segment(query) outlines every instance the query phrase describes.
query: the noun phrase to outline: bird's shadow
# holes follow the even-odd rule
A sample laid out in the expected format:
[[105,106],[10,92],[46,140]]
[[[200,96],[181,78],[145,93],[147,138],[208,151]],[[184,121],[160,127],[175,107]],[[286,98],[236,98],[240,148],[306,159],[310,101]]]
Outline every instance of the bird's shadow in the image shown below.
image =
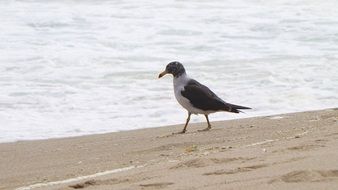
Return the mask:
[[194,134],[198,133],[196,132],[198,131],[194,132],[189,132],[183,133],[177,132],[162,136],[158,136],[155,138],[167,138],[177,136],[184,136]]
[[217,130],[221,130],[219,129],[218,129],[202,130],[204,129],[200,130],[194,131],[183,133],[177,132],[170,134],[162,136],[158,136],[155,138],[166,138],[178,136],[182,136],[193,135],[200,133],[209,132]]

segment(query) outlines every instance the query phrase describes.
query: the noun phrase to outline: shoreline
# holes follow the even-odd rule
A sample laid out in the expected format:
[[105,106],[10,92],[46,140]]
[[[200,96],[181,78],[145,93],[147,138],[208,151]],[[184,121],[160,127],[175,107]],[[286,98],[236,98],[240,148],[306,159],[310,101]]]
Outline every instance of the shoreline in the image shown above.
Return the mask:
[[[44,138],[28,139],[11,140],[7,141],[0,141],[0,144],[13,143],[21,142],[38,141],[52,140],[61,139],[74,138],[85,137],[95,135],[101,135],[113,133],[119,133],[124,132],[141,130],[148,129],[153,129],[170,127],[175,126],[184,125],[184,123],[179,123],[175,124],[172,124],[160,126],[147,127],[145,128],[131,129],[116,131],[105,132],[99,133],[95,133],[83,134],[67,136],[60,136]],[[266,115],[267,114],[248,116],[250,117],[235,118],[220,120],[211,120],[211,122],[223,122],[237,120],[254,118],[278,116],[288,114],[294,114],[306,112],[320,111],[325,110],[336,109],[336,107],[327,107],[329,108],[316,109],[312,109],[303,111],[299,111],[280,113],[274,113]],[[191,125],[205,123],[205,121],[200,122],[196,122],[190,121],[189,126]]]
[[[271,189],[271,187],[307,189],[323,187],[330,188],[338,185],[338,154],[334,150],[338,144],[338,108],[292,113],[212,122],[213,130],[206,132],[196,132],[205,127],[205,123],[195,123],[190,125],[185,135],[170,135],[181,130],[182,125],[169,126],[82,136],[39,140],[34,140],[0,143],[0,189],[13,189],[33,186],[25,189],[75,189],[79,188],[98,189],[124,189],[128,188],[137,189],[181,189],[194,188],[215,189],[219,187],[241,189]],[[119,172],[108,172],[130,167],[134,168]],[[33,184],[54,184],[49,186],[35,186]],[[196,181],[196,183],[187,183],[184,178]],[[97,176],[98,172],[105,174]]]

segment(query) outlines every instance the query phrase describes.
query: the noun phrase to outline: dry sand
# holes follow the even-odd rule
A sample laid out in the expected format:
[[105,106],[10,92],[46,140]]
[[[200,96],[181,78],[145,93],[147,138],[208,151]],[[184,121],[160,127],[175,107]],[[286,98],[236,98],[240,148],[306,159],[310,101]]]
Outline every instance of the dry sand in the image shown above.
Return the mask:
[[166,127],[70,138],[18,142],[0,144],[0,189],[53,189],[128,189],[132,190],[143,189],[278,189],[338,189],[338,109],[327,109],[327,110],[308,112],[217,122],[213,122],[213,130],[206,132],[197,132],[198,129],[204,128],[206,124],[193,124],[188,127],[188,133],[181,135],[168,135],[182,129],[182,125]]

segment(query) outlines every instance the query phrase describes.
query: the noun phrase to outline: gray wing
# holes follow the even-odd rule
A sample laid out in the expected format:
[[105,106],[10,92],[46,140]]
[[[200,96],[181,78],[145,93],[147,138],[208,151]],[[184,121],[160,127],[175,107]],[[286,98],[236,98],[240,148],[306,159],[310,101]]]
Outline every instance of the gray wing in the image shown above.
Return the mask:
[[214,110],[212,111],[225,110],[226,108],[226,103],[207,87],[201,84],[195,80],[190,80],[188,83],[181,92],[182,96],[183,96],[191,101],[189,102],[195,107],[199,109],[206,110]]
[[207,87],[201,84],[195,80],[191,79],[185,87],[181,92],[182,96],[183,96],[188,99],[189,99],[190,103],[195,107],[202,110],[215,111],[226,111],[236,113],[240,113],[239,109],[250,109],[252,108],[237,105],[228,103],[224,101],[220,98],[213,92]]

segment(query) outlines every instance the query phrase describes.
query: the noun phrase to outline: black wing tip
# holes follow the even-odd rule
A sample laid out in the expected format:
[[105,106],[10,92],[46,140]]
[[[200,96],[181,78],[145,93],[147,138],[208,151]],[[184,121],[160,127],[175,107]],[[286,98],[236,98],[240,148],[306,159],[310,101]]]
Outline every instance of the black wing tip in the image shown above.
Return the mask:
[[251,109],[253,108],[242,106],[240,106],[231,104],[227,107],[229,108],[225,111],[228,111],[234,113],[246,113],[240,110],[242,109]]
[[241,110],[236,110],[232,113],[245,113],[243,114],[247,113]]
[[242,108],[237,108],[240,109],[253,109],[249,107],[240,107]]
[[241,106],[233,104],[229,104],[227,105],[233,109],[251,109],[253,108],[242,106]]

